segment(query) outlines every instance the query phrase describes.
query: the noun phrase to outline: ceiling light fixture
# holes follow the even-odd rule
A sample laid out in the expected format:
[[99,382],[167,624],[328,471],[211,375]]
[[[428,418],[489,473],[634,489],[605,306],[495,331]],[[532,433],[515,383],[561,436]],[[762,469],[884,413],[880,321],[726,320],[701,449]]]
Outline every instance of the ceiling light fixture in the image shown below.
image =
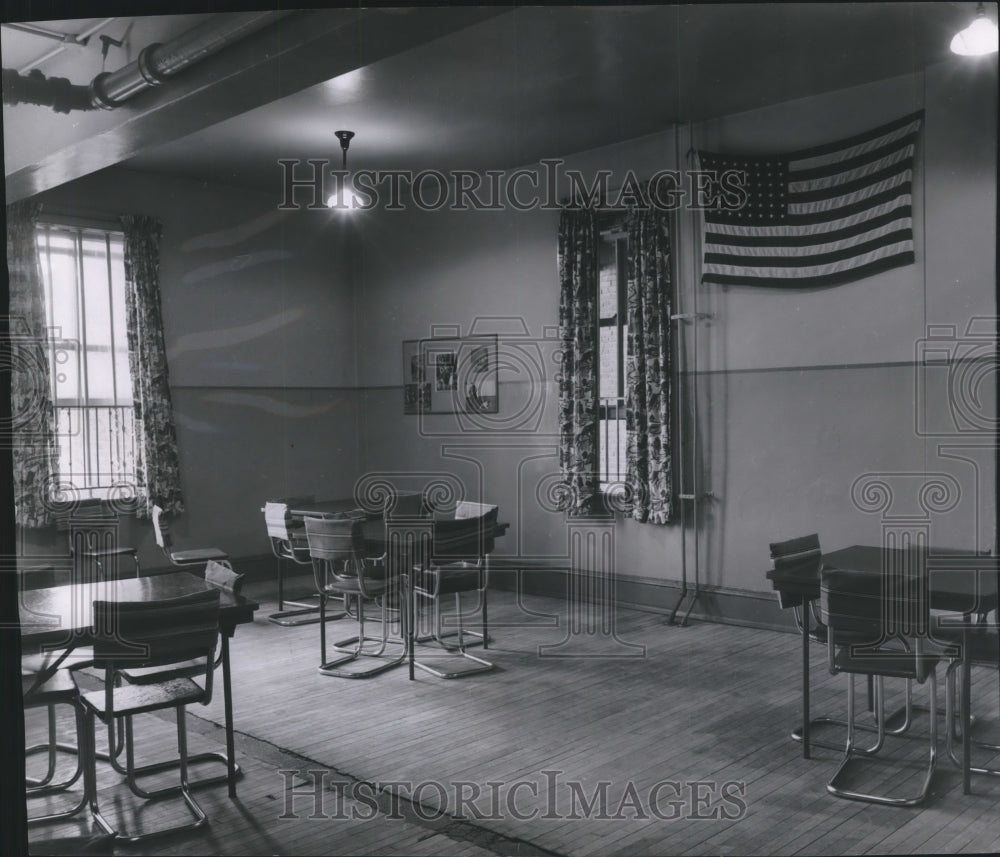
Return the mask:
[[347,153],[351,139],[355,136],[355,132],[347,130],[337,130],[334,135],[339,139],[342,152],[342,173],[339,184],[339,192],[332,195],[327,199],[327,207],[349,210],[359,207],[358,197],[348,185],[347,178]]
[[980,56],[998,52],[998,29],[996,24],[986,17],[984,5],[981,1],[977,7],[976,16],[970,24],[954,36],[950,44],[950,48],[953,53],[963,56]]

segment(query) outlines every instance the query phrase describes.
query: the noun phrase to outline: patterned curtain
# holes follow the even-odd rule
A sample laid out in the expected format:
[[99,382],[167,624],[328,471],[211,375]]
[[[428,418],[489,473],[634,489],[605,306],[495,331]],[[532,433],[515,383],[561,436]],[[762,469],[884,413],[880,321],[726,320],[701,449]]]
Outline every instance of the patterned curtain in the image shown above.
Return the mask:
[[629,489],[627,507],[634,519],[641,522],[667,523],[673,515],[671,422],[671,310],[670,237],[666,213],[653,207],[646,210],[631,210],[626,219],[628,238],[627,315],[629,345],[626,366],[626,481]]
[[11,347],[11,419],[13,470],[16,524],[24,527],[37,528],[47,526],[52,520],[48,491],[54,483],[57,457],[54,445],[54,412],[51,396],[43,290],[35,231],[40,204],[28,201],[11,204],[7,209],[7,260],[9,275],[9,304]]
[[561,366],[558,378],[560,413],[560,436],[559,459],[563,477],[564,507],[570,516],[589,515],[598,487],[597,458],[598,439],[597,418],[597,312],[598,268],[597,263],[598,231],[596,213],[590,210],[564,209],[560,218],[558,248],[560,287],[559,319],[561,343]]
[[121,219],[125,236],[125,266],[127,329],[130,367],[132,376],[135,420],[137,435],[137,515],[150,514],[154,503],[171,515],[184,510],[180,485],[179,460],[169,384],[162,320],[158,278],[160,225],[155,219],[140,215],[123,215]]

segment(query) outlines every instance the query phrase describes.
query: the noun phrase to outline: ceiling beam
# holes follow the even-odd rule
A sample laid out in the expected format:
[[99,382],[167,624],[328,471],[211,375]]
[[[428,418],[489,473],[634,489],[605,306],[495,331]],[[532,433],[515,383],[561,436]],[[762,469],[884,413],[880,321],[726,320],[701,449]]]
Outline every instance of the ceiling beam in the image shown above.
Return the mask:
[[174,79],[113,110],[57,114],[32,105],[3,106],[3,135],[18,135],[20,157],[11,157],[11,146],[4,146],[7,203],[22,199],[133,157],[147,149],[181,137],[391,55],[497,15],[510,13],[510,7],[452,7],[443,8],[391,9],[347,9],[298,12],[185,70]]

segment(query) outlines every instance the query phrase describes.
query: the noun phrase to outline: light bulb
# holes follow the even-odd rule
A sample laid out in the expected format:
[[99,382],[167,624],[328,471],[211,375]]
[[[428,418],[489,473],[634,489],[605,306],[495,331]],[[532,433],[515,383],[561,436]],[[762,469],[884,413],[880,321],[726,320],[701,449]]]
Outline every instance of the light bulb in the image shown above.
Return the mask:
[[357,194],[349,187],[345,185],[341,189],[339,193],[335,193],[328,197],[326,201],[326,207],[349,211],[360,208],[361,202]]
[[979,56],[998,52],[998,27],[981,12],[970,25],[955,35],[950,44],[950,48],[953,53],[963,56]]

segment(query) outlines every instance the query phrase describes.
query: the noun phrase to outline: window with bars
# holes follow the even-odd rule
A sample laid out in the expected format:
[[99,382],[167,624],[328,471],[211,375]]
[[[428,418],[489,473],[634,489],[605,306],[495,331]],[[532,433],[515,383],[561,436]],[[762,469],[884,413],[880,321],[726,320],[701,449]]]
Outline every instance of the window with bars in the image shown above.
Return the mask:
[[625,365],[628,343],[628,328],[626,318],[627,236],[621,215],[608,215],[600,219],[598,319],[598,393],[599,399],[598,424],[599,478],[601,490],[606,490],[624,481],[626,462],[625,393]]
[[107,498],[116,486],[135,484],[136,452],[132,389],[126,333],[124,241],[123,232],[100,228],[40,223],[36,232],[45,297],[51,389],[55,416],[59,484],[72,486],[79,498]]

